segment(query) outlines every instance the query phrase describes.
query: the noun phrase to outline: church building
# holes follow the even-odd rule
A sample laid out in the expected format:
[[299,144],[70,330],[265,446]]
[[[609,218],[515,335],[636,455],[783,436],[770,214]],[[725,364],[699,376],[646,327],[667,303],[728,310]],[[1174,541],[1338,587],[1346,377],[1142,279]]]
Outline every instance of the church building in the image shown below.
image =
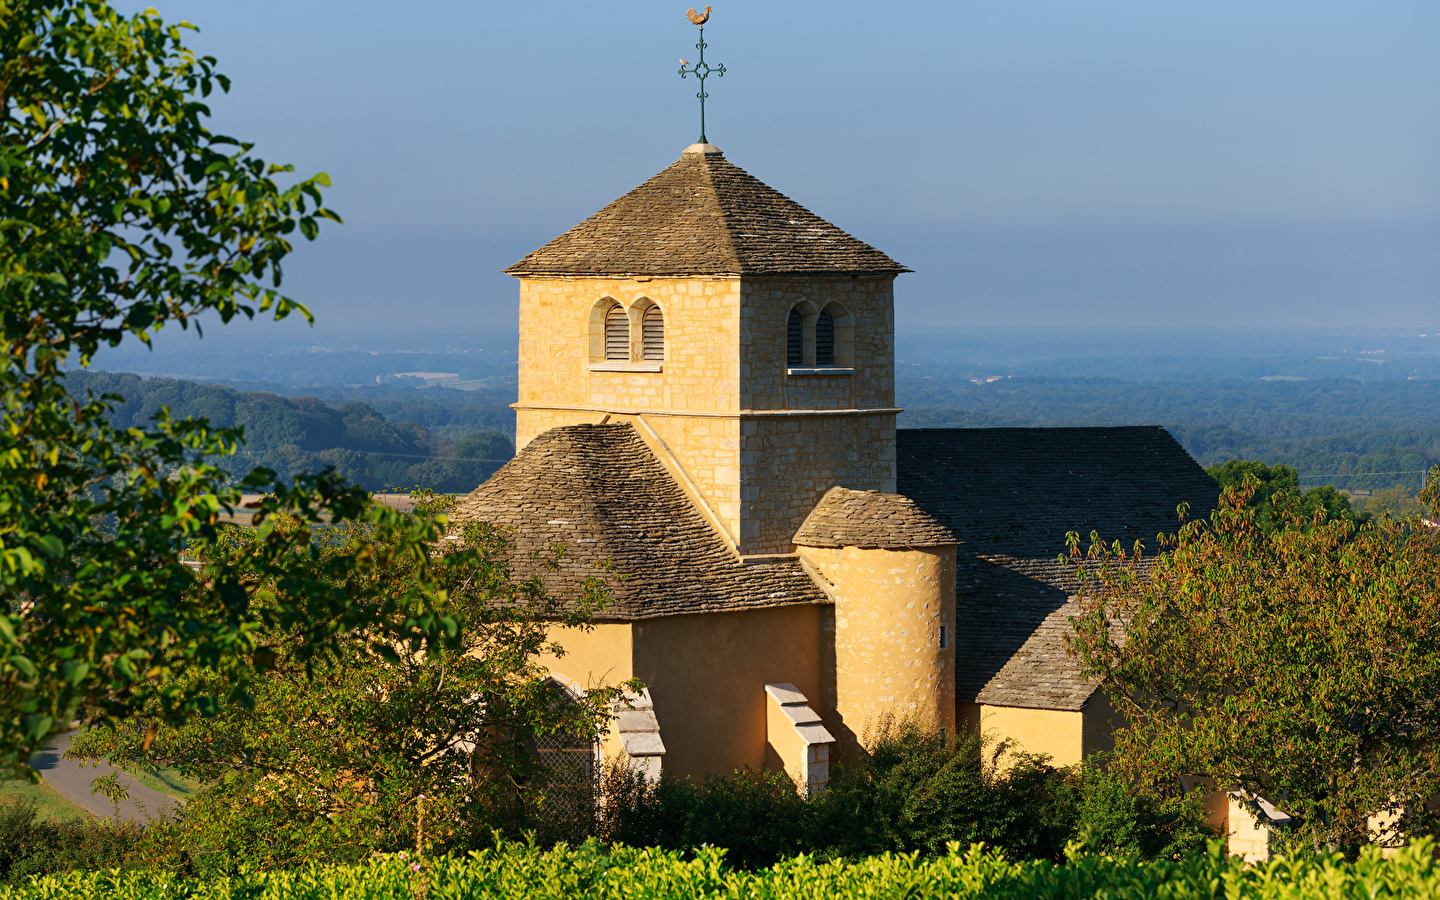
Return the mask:
[[[713,144],[697,143],[654,177],[510,267],[520,294],[517,455],[458,505],[451,519],[506,526],[516,577],[539,576],[555,596],[575,596],[589,578],[603,577],[611,600],[588,632],[556,630],[566,655],[546,661],[556,682],[575,692],[636,677],[647,686],[594,752],[653,776],[663,771],[699,777],[746,767],[781,770],[813,789],[825,784],[830,758],[891,713],[947,727],[980,727],[1065,766],[1108,744],[1110,709],[1063,645],[1075,587],[1059,562],[1068,530],[1154,545],[1156,533],[1176,530],[1178,503],[1203,516],[1215,503],[1215,484],[1162,427],[896,430],[894,284],[908,269],[734,166]],[[565,548],[557,569],[535,565],[534,556],[558,544]]]

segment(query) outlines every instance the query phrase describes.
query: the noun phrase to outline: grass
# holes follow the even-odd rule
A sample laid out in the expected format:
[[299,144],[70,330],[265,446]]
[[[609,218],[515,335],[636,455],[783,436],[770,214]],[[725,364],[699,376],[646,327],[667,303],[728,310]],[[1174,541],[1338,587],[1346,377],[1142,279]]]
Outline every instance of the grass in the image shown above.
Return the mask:
[[0,803],[4,803],[25,800],[33,800],[36,805],[38,821],[61,822],[79,819],[92,818],[90,813],[62,796],[49,785],[43,782],[33,784],[24,779],[5,778],[0,780]]
[[126,766],[125,771],[145,786],[184,802],[204,788],[204,783],[185,777],[171,767],[137,766]]

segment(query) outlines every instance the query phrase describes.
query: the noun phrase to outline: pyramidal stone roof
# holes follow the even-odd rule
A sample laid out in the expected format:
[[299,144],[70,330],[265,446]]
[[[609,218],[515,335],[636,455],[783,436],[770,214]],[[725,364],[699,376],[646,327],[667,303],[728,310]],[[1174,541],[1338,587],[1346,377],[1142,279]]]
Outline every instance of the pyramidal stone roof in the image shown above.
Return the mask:
[[862,549],[904,550],[957,544],[957,540],[950,531],[921,509],[909,498],[898,494],[855,490],[836,487],[829,490],[807,517],[792,540],[797,545],[821,548],[856,547]]
[[[743,564],[728,549],[630,424],[585,425],[556,427],[541,433],[448,514],[452,524],[486,523],[507,529],[504,555],[517,579],[540,578],[550,595],[562,600],[579,596],[588,578],[602,578],[611,601],[595,618],[601,621],[632,621],[666,616],[830,602],[794,558],[756,564]],[[554,568],[544,565],[555,543],[566,547]]]
[[515,276],[635,275],[721,275],[902,273],[911,270],[814,214],[726,160],[717,147],[697,143],[660,173],[505,270]]

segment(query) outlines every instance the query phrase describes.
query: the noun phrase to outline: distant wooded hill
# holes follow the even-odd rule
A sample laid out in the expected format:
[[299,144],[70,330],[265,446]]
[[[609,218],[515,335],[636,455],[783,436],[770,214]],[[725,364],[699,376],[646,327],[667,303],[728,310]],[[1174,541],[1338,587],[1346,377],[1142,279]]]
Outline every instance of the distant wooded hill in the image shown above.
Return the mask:
[[[1329,483],[1346,490],[1378,490],[1400,485],[1414,491],[1431,464],[1440,458],[1440,380],[1316,380],[1200,379],[1183,381],[1053,378],[1006,378],[989,383],[947,380],[940,367],[905,366],[896,384],[901,427],[1157,424],[1166,426],[1196,459],[1207,466],[1235,458],[1294,465],[1306,487]],[[128,399],[115,413],[116,424],[145,425],[163,402],[176,415],[204,415],[217,424],[245,426],[247,443],[233,471],[264,464],[286,476],[330,464],[371,489],[420,485],[448,491],[470,491],[513,453],[513,386],[469,391],[396,385],[295,387],[268,383],[220,385],[83,370],[68,376],[74,389],[118,393]]]
[[981,384],[948,382],[921,374],[904,373],[897,383],[897,402],[907,410],[900,416],[900,427],[1163,424],[1203,466],[1238,458],[1295,466],[1307,487],[1328,483],[1345,490],[1377,490],[1398,485],[1414,490],[1422,484],[1423,472],[1440,459],[1440,380],[1386,380],[1362,382],[1348,379],[1273,381],[1253,379],[1208,379],[1188,381],[1127,381],[1113,379],[1008,378]]
[[[242,426],[245,440],[238,455],[221,464],[239,477],[258,465],[268,467],[286,478],[332,466],[347,478],[370,490],[403,489],[419,486],[445,492],[469,492],[515,453],[510,437],[496,428],[467,429],[466,424],[497,421],[502,413],[473,397],[466,408],[447,407],[437,391],[378,390],[373,404],[351,399],[334,405],[314,396],[288,397],[269,392],[237,390],[227,386],[164,378],[144,379],[129,373],[78,371],[66,375],[68,389],[77,396],[117,394],[125,398],[109,417],[117,427],[147,427],[163,405],[175,418],[204,417],[217,426]],[[435,431],[415,419],[437,423]]]

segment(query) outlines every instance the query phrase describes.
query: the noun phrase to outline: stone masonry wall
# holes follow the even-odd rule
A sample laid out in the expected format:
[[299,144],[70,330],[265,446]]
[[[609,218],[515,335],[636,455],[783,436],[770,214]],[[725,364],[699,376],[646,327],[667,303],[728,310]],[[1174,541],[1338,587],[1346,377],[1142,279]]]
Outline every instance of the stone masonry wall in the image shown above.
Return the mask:
[[792,537],[827,490],[838,485],[857,490],[896,491],[895,414],[761,417],[741,422],[740,455],[740,540],[744,553],[785,553],[793,551]]
[[[834,486],[891,491],[895,490],[893,276],[880,277],[735,279],[731,278],[521,278],[517,450],[548,428],[638,414],[661,436],[747,554],[791,553],[790,538],[825,490]],[[659,372],[594,370],[614,366],[603,358],[603,311],[613,301],[632,313],[633,370],[648,367],[638,360],[639,311],[658,304],[665,318],[665,351]],[[786,374],[786,316],[797,304],[807,313],[812,341],[814,315],[827,308],[836,318],[837,367],[853,367],[853,374]],[[853,410],[885,410],[866,415],[852,414]]]
[[[608,412],[614,420],[636,413],[651,413],[645,420],[662,437],[732,533],[737,533],[741,514],[739,496],[739,282],[733,279],[679,278],[632,279],[521,278],[517,450],[541,432],[562,425],[600,422]],[[665,352],[659,373],[591,371],[592,364],[603,364],[603,308],[611,299],[627,309],[659,305],[665,320]],[[638,327],[632,323],[632,336],[638,336]]]
[[[746,279],[742,282],[739,339],[741,408],[758,410],[777,409],[821,409],[888,408],[894,406],[894,315],[893,276],[838,278],[807,277]],[[799,307],[802,313],[830,309],[836,316],[837,367],[854,367],[853,375],[786,375],[786,324],[790,310]]]
[[[640,281],[618,278],[521,278],[519,329],[519,406],[598,406],[616,410],[697,410],[734,413],[739,409],[739,282],[732,279],[675,278]],[[665,356],[660,373],[589,371],[591,363],[603,364],[603,307],[611,299],[628,310],[652,303],[662,308],[665,328]],[[539,431],[527,428],[516,439],[521,446]],[[638,336],[638,325],[632,327],[632,336]]]

